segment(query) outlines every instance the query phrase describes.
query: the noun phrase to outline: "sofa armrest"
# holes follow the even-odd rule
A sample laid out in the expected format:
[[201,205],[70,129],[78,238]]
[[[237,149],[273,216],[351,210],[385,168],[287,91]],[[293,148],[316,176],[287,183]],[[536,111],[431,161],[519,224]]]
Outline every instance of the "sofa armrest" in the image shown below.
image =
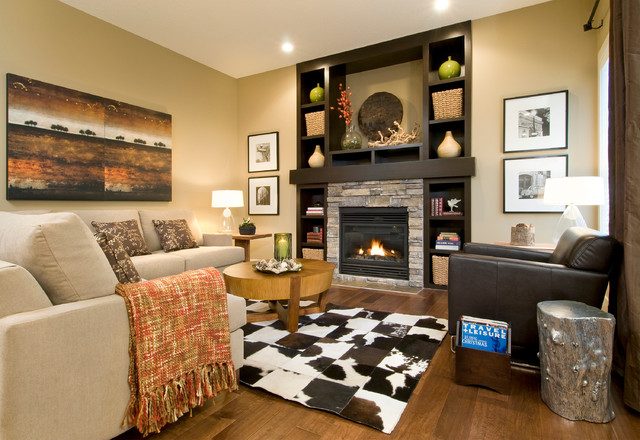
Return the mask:
[[204,246],[233,246],[232,238],[232,234],[228,233],[204,233],[203,236]]
[[111,438],[126,430],[121,426],[130,394],[128,382],[129,358],[129,324],[124,299],[116,295],[109,296],[64,304],[33,311],[15,314],[0,319],[0,424],[2,431],[0,437],[8,439],[29,438],[66,439]]
[[544,262],[548,262],[552,253],[549,251],[526,249],[519,247],[499,245],[476,243],[471,242],[464,244],[464,253],[470,254],[483,255],[532,261]]
[[568,300],[579,301],[595,307],[601,307],[608,283],[608,276],[602,273],[572,269],[562,265],[488,256],[459,253],[450,255],[448,274],[448,287],[449,327],[450,333],[455,334],[456,322],[460,315],[469,315],[482,318],[495,319],[510,322],[512,329],[512,346],[526,348],[529,355],[536,355],[538,344],[536,313],[537,302],[551,300]]

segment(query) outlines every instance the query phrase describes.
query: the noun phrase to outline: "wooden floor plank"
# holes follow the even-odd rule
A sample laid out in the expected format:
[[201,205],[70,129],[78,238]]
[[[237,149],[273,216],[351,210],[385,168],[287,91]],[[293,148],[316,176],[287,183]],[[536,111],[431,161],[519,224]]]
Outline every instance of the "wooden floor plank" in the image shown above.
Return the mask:
[[[448,335],[436,353],[427,371],[420,381],[394,431],[389,435],[328,413],[307,408],[261,391],[242,386],[217,405],[207,405],[193,411],[193,417],[185,416],[159,433],[146,438],[152,440],[299,440],[379,440],[446,439],[574,439],[578,440],[601,439],[623,440],[640,438],[640,415],[623,404],[620,381],[613,379],[612,394],[616,417],[611,423],[603,424],[567,420],[552,412],[540,398],[540,372],[533,369],[512,368],[512,382],[509,394],[500,394],[494,391],[474,386],[462,386],[455,383],[455,356],[450,349],[450,338]],[[447,291],[427,288],[415,295],[379,291],[359,288],[333,286],[328,293],[328,302],[348,307],[362,307],[374,310],[413,314],[423,314],[447,318]],[[142,436],[134,430],[121,435],[116,440],[143,440]]]

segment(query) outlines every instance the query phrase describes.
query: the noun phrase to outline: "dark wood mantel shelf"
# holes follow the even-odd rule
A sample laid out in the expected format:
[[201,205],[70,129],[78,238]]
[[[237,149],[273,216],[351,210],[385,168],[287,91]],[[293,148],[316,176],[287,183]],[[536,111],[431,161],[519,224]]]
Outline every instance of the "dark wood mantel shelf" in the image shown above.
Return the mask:
[[355,165],[335,167],[311,168],[298,169],[290,171],[289,184],[305,184],[328,183],[376,180],[411,179],[422,178],[461,177],[475,176],[475,157],[458,157],[460,158],[436,159],[431,159],[397,163],[362,165]]

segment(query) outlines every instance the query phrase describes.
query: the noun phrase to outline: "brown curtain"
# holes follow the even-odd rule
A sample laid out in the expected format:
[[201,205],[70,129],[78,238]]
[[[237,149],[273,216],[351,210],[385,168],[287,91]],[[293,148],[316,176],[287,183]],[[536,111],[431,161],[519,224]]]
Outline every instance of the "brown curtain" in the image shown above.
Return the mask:
[[637,28],[640,21],[640,2],[636,0],[610,0],[610,27],[609,148],[610,232],[623,246],[623,255],[619,277],[611,283],[611,304],[617,319],[616,355],[614,361],[624,374],[624,403],[640,412],[640,33]]

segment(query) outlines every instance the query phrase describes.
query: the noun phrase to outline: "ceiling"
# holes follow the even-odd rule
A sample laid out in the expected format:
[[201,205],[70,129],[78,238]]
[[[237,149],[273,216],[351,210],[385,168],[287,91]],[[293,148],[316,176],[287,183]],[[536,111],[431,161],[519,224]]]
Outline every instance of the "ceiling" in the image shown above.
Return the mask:
[[[439,12],[435,7],[436,0],[324,0],[320,1],[298,0],[169,0],[60,0],[64,3],[235,78],[252,75],[321,57],[468,20],[472,20],[544,2],[549,0],[449,0],[449,8]],[[294,45],[294,50],[288,53],[281,51],[281,45],[288,41]]]

